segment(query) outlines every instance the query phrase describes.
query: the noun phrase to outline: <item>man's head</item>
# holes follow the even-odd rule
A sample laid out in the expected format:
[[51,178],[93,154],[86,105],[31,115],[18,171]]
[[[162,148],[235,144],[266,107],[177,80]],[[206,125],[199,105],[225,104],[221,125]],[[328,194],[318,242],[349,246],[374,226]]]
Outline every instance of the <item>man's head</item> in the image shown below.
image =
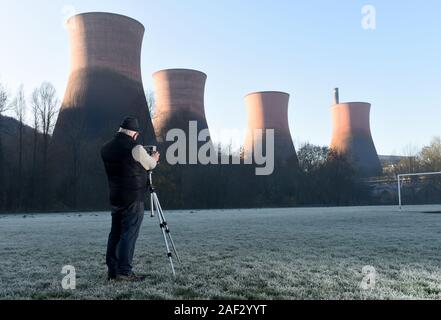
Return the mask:
[[139,135],[140,129],[138,119],[133,117],[126,117],[121,124],[118,132],[121,132],[131,137],[135,140],[136,140]]

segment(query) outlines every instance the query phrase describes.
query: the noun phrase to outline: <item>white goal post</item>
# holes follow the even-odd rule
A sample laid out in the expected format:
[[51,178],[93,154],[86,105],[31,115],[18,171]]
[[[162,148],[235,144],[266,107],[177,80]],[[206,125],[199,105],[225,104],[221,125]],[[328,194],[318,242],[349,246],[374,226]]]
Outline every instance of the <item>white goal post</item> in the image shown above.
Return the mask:
[[398,203],[400,211],[402,208],[401,189],[401,182],[402,178],[404,178],[414,176],[436,175],[441,175],[441,172],[428,172],[424,173],[416,173],[402,174],[398,174],[397,176],[398,194],[398,199],[399,203]]

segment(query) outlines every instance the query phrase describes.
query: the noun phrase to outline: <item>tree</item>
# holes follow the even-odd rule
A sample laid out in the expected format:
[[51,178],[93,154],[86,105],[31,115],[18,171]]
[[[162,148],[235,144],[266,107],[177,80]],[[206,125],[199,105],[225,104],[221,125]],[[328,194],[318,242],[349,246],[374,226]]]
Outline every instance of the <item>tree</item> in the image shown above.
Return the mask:
[[403,173],[415,173],[420,171],[420,165],[418,155],[418,149],[414,146],[410,144],[405,147],[403,151],[403,155],[404,155],[398,164],[396,168],[396,174]]
[[438,136],[433,138],[429,146],[424,146],[418,155],[419,160],[421,164],[425,171],[441,171],[441,137]]
[[148,109],[151,119],[153,119],[155,111],[156,106],[156,102],[154,92],[150,90],[146,90],[145,94],[146,96],[147,103]]
[[3,113],[7,111],[9,109],[9,105],[8,101],[9,101],[8,93],[5,87],[0,83],[0,181],[2,181],[0,184],[0,208],[2,207],[5,202],[5,189],[4,162],[3,148],[2,139],[2,135],[3,131],[2,120]]
[[44,153],[44,161],[47,162],[47,154],[49,142],[50,137],[52,132],[55,125],[55,119],[58,112],[58,107],[59,101],[57,97],[55,88],[52,84],[48,82],[44,82],[40,87],[34,90],[34,94],[35,98],[34,101],[37,111],[39,123],[39,127],[41,128],[44,139],[44,143],[43,147]]
[[31,176],[30,187],[29,202],[31,206],[35,204],[35,198],[37,189],[37,185],[38,169],[39,168],[38,161],[38,148],[39,126],[40,128],[39,121],[39,107],[40,101],[38,91],[39,90],[35,89],[32,94],[30,100],[31,100],[32,116],[33,131],[32,144],[32,161]]
[[8,98],[8,93],[5,87],[0,83],[0,115],[2,115],[8,108],[8,102],[9,96]]
[[24,121],[26,110],[26,102],[23,85],[21,85],[18,90],[17,94],[12,103],[12,107],[14,111],[16,118],[19,122],[18,131],[18,147],[17,145],[18,153],[18,158],[17,179],[15,179],[16,191],[18,207],[21,208],[22,201],[23,187],[23,139]]
[[59,103],[54,86],[50,83],[44,82],[38,90],[39,102],[40,102],[37,106],[39,116],[40,124],[42,132],[45,137],[45,150],[47,150],[48,141],[51,134],[55,125],[55,119],[58,112],[57,108]]
[[[441,171],[441,137],[434,137],[429,145],[425,146],[419,151],[414,148],[407,147],[405,154],[408,156],[402,159],[398,165],[397,173],[405,173],[432,172]],[[401,192],[406,201],[413,204],[418,204],[439,203],[441,191],[441,177],[435,175],[433,176],[413,176],[408,178],[402,188]]]
[[369,186],[363,182],[362,176],[353,165],[352,161],[345,155],[337,151],[330,149],[327,160],[321,168],[319,176],[322,194],[325,199],[325,203],[341,206],[342,205],[358,205],[367,203],[371,195],[371,191]]
[[[4,132],[3,131],[1,118],[5,112],[9,110],[11,106],[9,103],[9,96],[7,91],[5,87],[0,83],[0,133]],[[1,139],[1,135],[0,137]]]
[[316,169],[324,163],[326,162],[329,150],[327,147],[313,145],[309,143],[304,143],[300,148],[297,154],[301,170],[307,173],[312,171],[312,170]]
[[[43,137],[43,145],[42,152],[43,156],[42,173],[43,178],[42,181],[44,185],[42,189],[47,189],[48,178],[48,162],[49,142],[55,123],[56,118],[58,111],[59,101],[54,86],[48,82],[43,82],[40,87],[35,89],[32,96],[33,107],[37,115],[38,123],[38,127],[41,129]],[[43,193],[42,197],[43,207],[46,203],[46,193]]]

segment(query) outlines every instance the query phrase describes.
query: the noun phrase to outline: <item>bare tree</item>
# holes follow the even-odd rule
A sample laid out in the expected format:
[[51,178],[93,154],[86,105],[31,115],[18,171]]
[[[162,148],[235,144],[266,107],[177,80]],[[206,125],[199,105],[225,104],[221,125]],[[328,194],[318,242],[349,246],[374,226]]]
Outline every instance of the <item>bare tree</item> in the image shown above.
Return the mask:
[[396,167],[396,173],[414,173],[419,171],[420,167],[420,165],[418,155],[419,151],[417,147],[411,144],[407,144],[403,150],[403,157],[400,161]]
[[5,87],[0,83],[0,115],[2,115],[8,108],[8,102],[9,96],[8,98],[8,93]]
[[11,104],[9,102],[9,96],[8,92],[4,86],[0,83],[0,135],[3,131],[2,122],[2,117],[6,111],[7,111],[11,108]]
[[155,113],[156,103],[155,96],[153,91],[147,89],[145,93],[147,102],[148,110],[150,114],[151,119],[153,119]]
[[8,93],[5,87],[0,83],[0,181],[2,181],[2,183],[0,183],[0,208],[5,202],[5,185],[4,180],[5,182],[4,175],[4,161],[2,139],[3,128],[2,123],[3,123],[2,118],[3,114],[9,107],[8,99],[9,101]]
[[37,188],[37,184],[38,168],[39,168],[38,163],[38,141],[40,124],[39,123],[39,106],[40,102],[38,89],[35,89],[32,94],[30,99],[31,103],[32,119],[33,132],[32,149],[32,159],[31,178],[30,187],[29,204],[34,205]]
[[38,115],[39,125],[43,135],[43,139],[44,161],[47,162],[47,154],[50,136],[54,128],[56,118],[58,111],[59,100],[58,100],[55,88],[52,84],[48,82],[44,82],[39,88],[35,89],[34,93],[35,99],[32,101],[35,103]]
[[33,163],[35,164],[37,160],[37,154],[39,126],[39,103],[40,103],[38,91],[36,88],[31,96],[32,117],[33,129],[34,129],[33,136],[33,156],[32,154]]
[[18,131],[18,159],[17,178],[15,182],[16,188],[17,188],[16,192],[18,201],[18,206],[21,207],[23,190],[23,139],[24,121],[26,110],[26,101],[24,91],[24,87],[25,86],[21,85],[18,90],[17,94],[12,103],[12,107],[14,111],[16,118],[19,122]]
[[[39,127],[43,136],[43,145],[42,152],[43,158],[42,171],[43,181],[46,185],[48,177],[48,161],[49,143],[50,137],[55,125],[56,117],[58,113],[59,100],[58,100],[55,88],[50,82],[43,82],[40,87],[35,89],[32,96],[32,102],[34,110],[37,116],[38,122],[37,128]],[[42,200],[44,206],[46,202],[46,195],[44,192]]]

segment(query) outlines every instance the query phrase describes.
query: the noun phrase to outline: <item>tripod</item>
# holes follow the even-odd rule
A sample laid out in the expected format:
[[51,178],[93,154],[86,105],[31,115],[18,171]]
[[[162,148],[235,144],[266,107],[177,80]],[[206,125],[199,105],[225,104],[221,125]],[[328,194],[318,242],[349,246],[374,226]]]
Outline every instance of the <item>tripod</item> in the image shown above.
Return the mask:
[[163,235],[167,253],[167,256],[169,259],[172,270],[174,276],[176,276],[175,270],[172,258],[172,254],[168,240],[169,238],[170,243],[178,262],[181,262],[174,243],[166,220],[163,212],[157,195],[155,191],[155,188],[152,183],[152,171],[148,171],[148,177],[149,187],[148,187],[150,195],[150,201],[151,217],[155,217],[155,210],[158,217],[160,227]]

